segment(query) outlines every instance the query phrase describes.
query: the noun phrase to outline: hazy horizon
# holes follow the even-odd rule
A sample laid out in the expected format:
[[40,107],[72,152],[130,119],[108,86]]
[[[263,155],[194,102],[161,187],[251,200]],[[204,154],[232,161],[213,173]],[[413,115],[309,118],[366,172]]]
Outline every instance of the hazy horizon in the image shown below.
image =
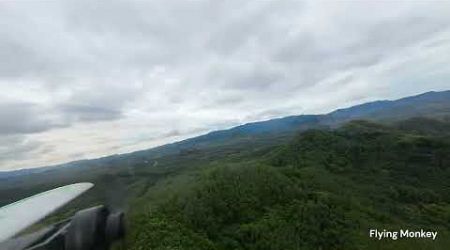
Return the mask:
[[209,132],[247,123],[292,115],[325,113],[341,108],[376,100],[391,100],[432,91],[450,90],[447,80],[450,74],[450,3],[334,3],[315,1],[256,1],[243,4],[239,1],[221,3],[206,1],[177,1],[129,2],[113,1],[108,4],[84,1],[46,2],[10,2],[0,2],[0,54],[3,59],[0,63],[0,141],[0,171],[46,166],[151,148]]
[[[49,167],[54,167],[60,165],[68,164],[73,162],[87,160],[94,160],[110,156],[131,153],[136,152],[142,150],[148,150],[162,146],[172,143],[176,143],[185,140],[193,138],[210,133],[211,132],[230,129],[234,128],[234,127],[251,123],[268,121],[268,120],[284,118],[288,116],[277,116],[279,117],[274,117],[267,119],[249,121],[245,123],[237,124],[226,127],[220,128],[215,130],[205,131],[170,142],[157,145],[153,146],[149,148],[145,148],[123,152],[119,152],[102,155],[90,158],[84,158],[76,159],[64,162],[61,162],[49,165],[35,166],[25,166],[20,168],[10,169],[3,169],[5,170],[0,169],[0,173],[3,172],[10,172],[18,170],[26,170],[42,168]],[[358,105],[365,104],[372,102],[373,101],[368,101],[370,102],[357,103],[350,106],[341,107],[321,113],[305,114],[291,114],[291,116],[306,115],[324,115],[328,113],[342,109],[350,108]],[[406,96],[395,99],[391,99],[373,100],[374,102],[379,101],[393,101],[405,98],[424,94],[434,92],[441,92],[450,91],[450,90],[446,90],[438,91],[431,90],[426,92],[420,93],[410,96]]]

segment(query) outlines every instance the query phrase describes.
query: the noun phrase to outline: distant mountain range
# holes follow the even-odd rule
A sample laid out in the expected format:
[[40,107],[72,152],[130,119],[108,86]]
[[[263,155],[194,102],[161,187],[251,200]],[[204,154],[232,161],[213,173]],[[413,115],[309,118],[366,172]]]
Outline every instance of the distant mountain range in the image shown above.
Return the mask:
[[160,147],[161,148],[182,148],[196,146],[200,146],[203,144],[220,143],[235,138],[265,134],[278,134],[294,132],[295,133],[303,130],[312,128],[335,127],[351,120],[359,119],[383,122],[393,122],[414,117],[425,117],[439,119],[450,119],[450,89],[449,91],[435,92],[433,91],[418,95],[391,101],[387,100],[371,102],[343,109],[339,109],[330,113],[321,115],[305,115],[291,116],[264,121],[245,124],[226,130],[215,131],[198,137]]
[[48,171],[68,169],[75,167],[83,168],[97,166],[102,166],[111,162],[125,160],[128,162],[136,159],[143,160],[148,160],[172,154],[178,154],[188,150],[196,150],[209,147],[229,145],[231,146],[237,143],[257,143],[264,140],[265,142],[270,141],[283,140],[283,138],[290,138],[291,135],[300,131],[312,128],[333,128],[351,120],[360,119],[389,123],[409,118],[417,117],[434,118],[440,120],[450,120],[450,90],[439,92],[429,92],[422,94],[391,101],[386,100],[371,102],[343,109],[339,109],[330,113],[321,115],[304,115],[292,116],[264,121],[245,124],[230,129],[211,132],[207,134],[178,142],[154,148],[121,155],[114,155],[97,159],[77,161],[50,167],[28,169],[5,172],[0,172],[0,180],[2,179],[34,173],[44,173]]

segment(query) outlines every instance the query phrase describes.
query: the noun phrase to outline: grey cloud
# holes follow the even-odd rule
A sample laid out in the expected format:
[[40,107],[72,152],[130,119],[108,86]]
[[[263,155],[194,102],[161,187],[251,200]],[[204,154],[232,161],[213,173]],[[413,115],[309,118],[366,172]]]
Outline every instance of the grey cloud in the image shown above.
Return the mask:
[[181,134],[183,133],[178,130],[172,130],[163,135],[163,137],[169,137],[178,136],[183,135]]
[[1,77],[9,77],[23,78],[36,77],[40,79],[47,77],[62,75],[72,75],[89,64],[90,56],[85,52],[79,39],[64,31],[64,22],[60,15],[54,14],[60,9],[57,3],[53,2],[31,2],[27,3],[23,2],[17,3],[3,2],[0,11],[0,51],[0,55],[4,56],[0,65]]
[[4,102],[0,104],[0,115],[1,119],[0,128],[0,135],[36,133],[52,129],[52,128],[65,126],[64,124],[58,123],[52,120],[46,116],[46,109],[39,106],[35,104],[23,102]]
[[263,88],[261,89],[267,88],[276,83],[282,81],[282,75],[276,72],[265,71],[261,69],[260,70],[256,70],[240,74],[238,73],[234,75],[227,85],[234,88],[242,89],[251,88],[251,89],[258,88]]
[[10,77],[16,77],[21,75],[34,69],[36,64],[34,61],[34,53],[28,48],[22,44],[10,40],[9,41],[7,37],[0,40],[0,58],[3,58],[0,61],[0,74],[3,78]]
[[104,82],[99,81],[94,84],[80,89],[73,89],[70,95],[70,97],[59,104],[59,110],[62,114],[69,122],[84,121],[97,121],[114,120],[122,118],[127,104],[140,96],[140,88],[129,85],[122,86],[108,81]]
[[[214,98],[213,103],[212,103],[209,105],[220,106],[224,105],[231,106],[236,105],[244,101],[246,99],[242,96],[238,95],[227,95],[229,96],[225,96]],[[205,107],[206,109],[206,106]]]
[[[340,31],[340,36],[336,37],[337,41],[329,40],[324,41],[322,36],[317,36],[315,30],[298,30],[292,35],[287,37],[271,51],[272,60],[292,66],[296,64],[304,77],[303,81],[309,84],[320,81],[325,77],[336,72],[357,67],[368,67],[374,65],[391,56],[408,46],[420,43],[441,32],[448,32],[450,18],[435,17],[425,10],[418,13],[409,13],[389,19],[381,19],[377,22],[359,23],[353,18],[361,14],[345,16],[338,16],[334,24]],[[320,23],[321,19],[316,21]]]
[[[413,16],[402,20],[402,19],[385,20],[367,29],[365,39],[361,40],[361,45],[365,45],[369,44],[371,49],[376,48],[379,50],[384,49],[388,51],[388,52],[415,43],[425,40],[434,34],[445,30],[449,28],[448,23],[449,20],[442,20],[430,17]],[[364,46],[360,46],[360,51]]]
[[22,160],[30,157],[30,153],[38,149],[41,145],[43,144],[37,141],[27,139],[25,136],[19,135],[12,135],[8,136],[0,135],[0,137],[2,144],[0,145],[0,168],[2,167],[1,165],[5,165],[4,167],[10,167],[6,165],[11,159]]
[[102,121],[113,120],[121,118],[123,114],[120,110],[117,110],[105,108],[86,105],[65,105],[61,107],[61,111],[67,116],[69,120],[84,121]]
[[42,142],[39,142],[40,146],[37,151],[38,154],[49,154],[54,152],[56,148],[56,146],[54,145],[46,145]]
[[85,154],[83,153],[74,153],[67,155],[71,158],[76,159],[81,159],[85,157]]
[[242,52],[245,55],[247,51],[240,51],[243,47],[250,46],[257,46],[270,47],[284,39],[285,33],[293,26],[297,25],[295,21],[296,17],[300,16],[304,10],[304,3],[297,1],[255,1],[243,3],[235,1],[232,10],[226,10],[221,13],[222,20],[207,41],[206,47],[219,54],[224,55],[231,55]]
[[210,69],[208,76],[207,82],[215,83],[226,88],[245,90],[260,89],[265,89],[278,82],[282,81],[283,75],[269,64],[242,62],[238,61],[236,62],[232,62],[225,64],[220,64]]

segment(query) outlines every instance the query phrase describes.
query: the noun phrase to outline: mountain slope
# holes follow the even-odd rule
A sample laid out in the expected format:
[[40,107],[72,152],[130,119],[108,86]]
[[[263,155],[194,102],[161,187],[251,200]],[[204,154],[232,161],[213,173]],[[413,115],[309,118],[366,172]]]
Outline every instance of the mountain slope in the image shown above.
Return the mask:
[[413,117],[426,117],[441,118],[450,117],[450,91],[434,92],[433,91],[422,94],[391,101],[377,101],[363,104],[344,109],[339,109],[326,115],[326,119],[328,123],[334,121],[340,123],[355,119],[366,119],[382,121],[385,120],[402,120]]
[[[423,120],[420,135],[409,129],[417,120],[412,118],[390,126],[366,121],[353,121],[333,130],[308,130],[294,136],[290,142],[271,149],[268,154],[260,155],[254,154],[237,162],[230,158],[221,159],[212,167],[204,169],[197,178],[185,181],[179,176],[161,184],[142,197],[132,223],[134,227],[129,241],[131,249],[141,249],[145,246],[156,249],[315,249],[448,249],[450,230],[448,223],[450,219],[450,196],[448,184],[450,180],[450,137],[443,138],[434,134],[436,122],[431,119]],[[438,231],[437,240],[423,239],[376,240],[368,236],[368,230],[373,228],[391,230],[427,230]],[[139,209],[154,201],[156,197],[164,197],[161,202],[154,204],[151,209]],[[449,126],[448,121],[437,124]]]

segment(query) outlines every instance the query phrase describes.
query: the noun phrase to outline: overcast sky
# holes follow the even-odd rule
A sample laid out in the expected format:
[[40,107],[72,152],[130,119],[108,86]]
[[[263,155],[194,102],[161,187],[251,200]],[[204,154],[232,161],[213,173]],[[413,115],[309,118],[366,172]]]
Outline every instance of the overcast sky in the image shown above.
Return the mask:
[[325,113],[334,109],[379,99],[392,99],[434,90],[450,90],[450,3],[365,2],[363,3],[303,1],[147,1],[0,1],[0,170],[35,167],[144,149],[242,123],[295,114]]

